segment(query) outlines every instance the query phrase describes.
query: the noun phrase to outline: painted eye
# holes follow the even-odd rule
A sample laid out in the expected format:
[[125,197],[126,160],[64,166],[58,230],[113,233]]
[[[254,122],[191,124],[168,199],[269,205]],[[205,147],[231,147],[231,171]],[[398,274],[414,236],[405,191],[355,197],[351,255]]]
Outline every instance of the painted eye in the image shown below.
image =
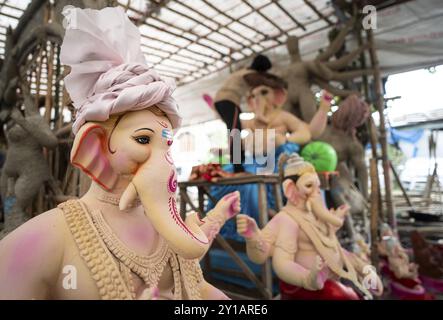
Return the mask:
[[150,142],[150,137],[148,136],[139,136],[134,138],[137,143],[145,145],[145,144],[149,144]]
[[264,89],[260,91],[261,95],[264,96],[268,94],[270,92],[266,89]]

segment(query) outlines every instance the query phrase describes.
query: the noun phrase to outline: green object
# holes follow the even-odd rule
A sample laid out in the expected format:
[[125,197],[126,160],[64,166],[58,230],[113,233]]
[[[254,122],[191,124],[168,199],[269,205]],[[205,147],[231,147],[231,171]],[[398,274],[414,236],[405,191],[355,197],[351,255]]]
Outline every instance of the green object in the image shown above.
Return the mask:
[[310,162],[315,168],[317,172],[326,172],[335,171],[337,164],[337,154],[334,148],[329,144],[324,142],[316,141],[308,144],[302,149],[301,154],[305,161]]

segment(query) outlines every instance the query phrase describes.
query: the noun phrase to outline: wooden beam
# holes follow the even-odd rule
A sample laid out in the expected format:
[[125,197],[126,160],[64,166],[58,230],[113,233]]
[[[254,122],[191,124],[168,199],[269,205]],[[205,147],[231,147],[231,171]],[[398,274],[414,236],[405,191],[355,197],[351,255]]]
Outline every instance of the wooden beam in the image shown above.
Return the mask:
[[[228,26],[222,25],[222,24],[215,21],[214,17],[210,17],[200,12],[185,4],[184,2],[180,1],[174,0],[176,3],[188,9],[189,10],[205,19],[209,20],[217,25],[217,29],[212,28],[205,24],[204,25],[204,26],[217,33],[223,36],[236,43],[242,47],[244,48],[248,48],[255,52],[255,50],[245,45],[245,43],[240,42],[225,34],[221,32],[221,29],[225,28],[238,36],[249,43],[251,42],[252,44],[251,40],[234,30]],[[201,24],[201,22],[197,20],[196,22],[200,24]],[[171,10],[169,7],[167,8]]]
[[3,16],[14,19],[14,20],[18,20],[21,18],[19,17],[18,17],[8,14],[4,12],[0,12],[0,16]]
[[374,158],[370,158],[370,167],[371,189],[371,196],[370,222],[371,248],[371,261],[372,265],[378,269],[378,235],[379,217],[378,194],[379,190],[378,179],[377,160]]
[[22,14],[24,12],[26,8],[24,9],[14,6],[8,3],[6,2],[8,1],[3,1],[3,2],[0,6],[0,8],[5,7],[19,11],[21,11]]
[[260,292],[265,298],[269,298],[269,293],[267,289],[263,283],[258,279],[249,267],[238,255],[226,241],[224,238],[219,235],[217,235],[215,239],[220,246],[229,254],[234,261],[241,269],[244,273],[246,277],[254,283]]
[[[235,62],[240,62],[251,57],[249,56],[235,60],[227,61],[223,59],[224,65],[210,69],[207,66],[221,59],[209,54],[188,48],[189,44],[183,47],[176,44],[142,34],[142,37],[168,45],[178,49],[175,51],[170,51],[163,48],[158,48],[143,44],[144,47],[166,53],[166,56],[159,55],[160,61],[154,64],[155,66],[163,64],[166,59],[174,59],[180,63],[194,65],[197,69],[191,71],[186,75],[179,79],[179,84],[190,83],[204,76],[221,70],[231,65]],[[282,44],[279,38],[291,31],[301,27],[297,25],[285,31],[280,28],[281,32],[274,36],[269,36],[240,20],[272,4],[273,0],[242,15],[236,19],[230,17],[207,0],[200,0],[205,4],[217,12],[230,20],[230,22],[224,25],[217,23],[221,28],[225,28],[232,31],[229,26],[234,23],[238,23],[249,29],[254,31],[263,36],[265,38],[255,42],[248,38],[251,43],[250,47],[244,46],[235,50],[224,45],[224,47],[231,50],[229,54],[233,54],[238,53],[244,56],[243,50],[249,49],[253,52],[260,53],[266,50],[270,50]],[[201,45],[197,40],[202,39],[214,42],[213,40],[207,38],[207,36],[217,31],[203,23],[203,25],[212,31],[204,36],[196,36],[195,40],[183,37],[175,32],[168,32],[177,37],[181,37],[189,42],[197,45]],[[156,16],[155,20],[168,25],[172,28],[184,32],[193,33],[166,22]],[[269,40],[277,43],[266,48],[260,43],[263,41],[270,41]],[[213,61],[210,61],[202,59],[193,61],[193,55],[203,56]],[[150,23],[144,24],[158,30],[165,32],[163,29]],[[264,50],[257,51],[251,48],[256,45]],[[128,9],[141,15],[140,11],[134,8]],[[319,20],[314,20],[306,23],[304,27],[309,24],[317,22]],[[326,28],[324,27],[308,34],[312,34]],[[197,13],[203,17],[207,17],[205,14]],[[228,55],[218,52],[222,57]],[[190,52],[190,56],[187,56],[186,51]],[[226,36],[225,34],[218,32],[222,36]],[[189,6],[179,3],[185,7]],[[249,7],[252,6],[248,3]]]
[[314,11],[317,15],[319,17],[325,21],[331,26],[335,25],[334,24],[331,20],[317,9],[310,1],[306,0],[304,0],[304,3]]
[[[188,37],[183,34],[180,34],[167,29],[162,28],[148,22],[147,19],[142,23],[147,26],[148,26],[157,30],[186,40],[190,42],[187,46],[191,44],[196,44],[204,47],[212,51],[218,53],[222,58],[225,54],[215,49],[208,45],[197,42],[203,38],[203,37],[189,30],[186,30],[182,28],[165,21],[158,17],[150,16],[150,19],[157,21],[169,27],[180,31],[184,33],[188,33],[193,35],[197,38],[195,40]],[[141,11],[132,7],[129,7],[129,11],[130,10],[139,14],[143,14]],[[136,19],[131,19],[134,20]]]
[[[275,28],[281,33],[279,34],[285,34],[286,32],[282,29],[273,21],[261,12],[261,9],[271,4],[272,3],[268,3],[260,8],[255,8],[247,1],[249,0],[241,0],[244,4],[248,6],[248,7],[259,15],[264,19],[270,23]],[[278,42],[282,43],[280,40],[276,39],[274,39]]]
[[[231,37],[226,35],[219,32],[219,30],[212,27],[182,12],[179,12],[169,7],[165,8],[165,9],[170,11],[178,15],[180,15],[212,31],[206,35],[205,36],[206,39],[213,42],[226,47],[226,45],[208,38],[208,36],[214,33],[216,33],[235,43],[241,47],[246,49],[246,46],[242,43],[237,40],[236,40]],[[181,2],[176,2],[180,5],[191,11],[196,14],[197,14],[205,19],[210,20],[217,24],[217,25],[219,29],[222,25],[218,23],[212,20],[212,19],[188,6],[185,3]]]
[[272,4],[273,2],[281,11],[285,13],[287,17],[291,19],[295,24],[305,31],[306,31],[306,27],[293,17],[293,15],[288,12],[279,2],[279,0],[272,0]]
[[219,14],[225,16],[223,17],[227,18],[231,20],[231,22],[223,27],[228,28],[231,30],[229,27],[230,25],[231,24],[235,22],[253,31],[262,36],[266,39],[269,36],[267,35],[253,27],[248,25],[241,21],[242,16],[236,19],[235,19],[231,17],[221,10],[206,0],[201,0],[202,2],[211,8]]
[[393,173],[395,179],[400,188],[405,199],[409,207],[413,208],[413,205],[404,187],[398,174],[391,161],[389,161],[390,167]]
[[[192,53],[193,54],[207,58],[212,60],[212,62],[217,60],[214,56],[187,48],[188,47],[181,47],[173,43],[168,42],[161,39],[152,37],[142,34],[141,37],[144,38],[154,41],[157,41],[164,44],[177,48],[178,49],[174,52],[169,51],[162,49],[154,47],[150,47],[151,48],[156,50],[163,51],[168,54],[177,55],[181,57],[187,58],[191,60],[193,59],[179,53],[178,52],[182,50],[188,51]],[[149,46],[145,46],[149,48]],[[143,43],[142,46],[144,45]]]
[[[183,32],[183,34],[182,34],[160,27],[148,22],[145,22],[144,24],[161,32],[167,33],[176,37],[181,38],[190,42],[185,46],[188,46],[194,44],[201,46],[220,55],[221,56],[217,58],[222,58],[227,55],[226,54],[208,45],[197,42],[200,40],[205,39],[207,39],[202,36],[198,35],[195,33],[191,31],[175,26],[174,25],[163,20],[158,18],[151,17],[150,19],[156,20],[157,21],[171,28],[174,28],[182,32]],[[194,39],[187,37],[184,33],[188,33],[191,34],[197,38],[195,39]]]
[[[298,38],[302,38],[304,37],[309,36],[318,32],[329,28],[329,26],[325,26],[311,32],[309,32]],[[216,70],[210,72],[213,73],[218,72],[224,69],[229,67],[233,62],[232,61],[220,67],[215,68],[217,69]],[[257,52],[259,53],[263,53],[264,51],[268,51],[273,49],[281,45],[281,43],[277,42],[276,44],[264,49],[264,50]],[[267,39],[268,40],[272,40],[275,38],[281,37],[283,35],[281,34],[278,35]],[[189,83],[199,79],[199,77],[196,77],[195,80],[184,82],[180,84]],[[235,61],[237,62],[241,62],[249,58],[250,57],[246,57],[246,58]],[[286,31],[288,32],[288,33],[294,29],[298,28],[298,26],[297,26]],[[318,20],[314,21],[310,22],[312,23],[317,22]],[[191,76],[193,75],[192,73]]]

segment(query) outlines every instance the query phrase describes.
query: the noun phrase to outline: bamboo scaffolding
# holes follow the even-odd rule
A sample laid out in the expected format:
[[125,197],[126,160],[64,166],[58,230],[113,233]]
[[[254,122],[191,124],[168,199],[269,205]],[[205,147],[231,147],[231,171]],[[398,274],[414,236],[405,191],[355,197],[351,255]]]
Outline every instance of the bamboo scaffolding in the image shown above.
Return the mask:
[[386,123],[384,113],[384,100],[382,90],[382,83],[378,58],[376,51],[373,33],[372,29],[368,29],[367,32],[368,41],[370,45],[370,56],[374,74],[374,82],[376,99],[375,104],[378,110],[380,122],[379,127],[380,136],[379,138],[382,152],[381,156],[382,160],[385,189],[385,199],[387,211],[387,218],[390,225],[395,231],[396,227],[396,219],[392,199],[392,186],[390,176],[390,166],[388,156],[386,129]]
[[[269,23],[275,28],[279,31],[280,34],[284,34],[285,32],[283,29],[272,20],[261,12],[261,9],[266,7],[273,3],[272,2],[266,4],[259,9],[254,8],[248,1],[249,0],[241,0],[242,2],[243,3],[249,7],[252,11],[253,12],[255,12]],[[283,43],[281,40],[277,39],[275,40],[281,44]]]
[[[180,1],[174,1],[178,4],[184,7],[203,18],[208,20],[217,25],[217,29],[215,30],[205,24],[204,26],[208,28],[210,28],[210,30],[214,31],[225,37],[226,37],[232,41],[245,48],[249,48],[247,46],[250,42],[251,44],[250,39],[249,39],[229,26],[225,26],[220,23],[219,23],[212,18],[196,10],[191,7]],[[247,44],[238,41],[224,33],[221,32],[222,28],[228,30],[240,38],[247,42]],[[192,20],[200,24],[201,22],[195,19]],[[252,49],[250,49],[254,52],[256,52],[256,50]],[[167,9],[171,10],[169,7]]]
[[[227,15],[213,5],[212,5],[207,1],[202,1],[214,10],[231,20],[230,22],[224,25],[218,24],[221,28],[228,28],[232,23],[236,22],[258,33],[263,35],[264,39],[259,41],[267,41],[271,40],[276,42],[276,45],[267,48],[263,47],[260,43],[253,43],[250,47],[257,45],[262,46],[263,50],[271,49],[281,44],[280,37],[293,30],[299,28],[298,23],[295,27],[285,31],[280,28],[281,32],[274,36],[270,36],[263,33],[258,30],[252,26],[249,26],[240,20],[244,18],[255,12],[256,12],[262,15],[259,11],[273,3],[271,2],[267,3],[256,8],[251,8],[254,9],[240,16],[235,19]],[[191,49],[174,45],[177,47],[177,52],[170,52],[167,50],[162,50],[155,48],[155,50],[164,51],[168,52],[167,56],[163,57],[160,61],[155,64],[157,65],[162,64],[164,60],[170,59],[172,56],[182,50],[187,50],[194,54],[202,55],[201,51],[197,53],[191,51]],[[187,75],[191,80],[179,83],[188,83],[193,81],[211,72],[202,72],[202,70],[197,70]],[[230,54],[238,53],[242,54],[240,50],[251,49],[253,48],[242,48],[236,49],[230,48]],[[201,39],[211,41],[211,39],[206,38],[215,32],[212,31],[207,34],[196,39],[195,42]],[[140,15],[144,14],[141,11],[129,6],[128,9]],[[171,43],[169,43],[160,39],[149,37],[155,41],[164,42],[165,44],[175,46]],[[184,38],[184,39],[189,41],[188,37],[183,37],[174,33],[178,37]],[[313,19],[309,24],[317,22],[322,19],[317,20]],[[209,56],[214,62],[218,60],[213,56]],[[159,21],[159,19],[151,16],[151,20],[152,19]],[[230,64],[228,61],[226,65],[220,68],[222,69]],[[153,26],[145,21],[144,25]],[[178,30],[181,30],[177,26],[171,26]],[[225,34],[218,32],[221,36],[225,36]],[[211,71],[214,72],[220,71],[217,69]],[[193,12],[197,12],[195,10],[189,7]],[[185,32],[189,33],[189,31],[181,29]],[[318,31],[322,30],[324,28],[320,28]],[[265,20],[270,18],[264,17]],[[206,64],[202,67],[206,67],[207,63]],[[183,6],[185,4],[179,3]],[[250,4],[246,4],[251,7]],[[308,34],[312,34],[312,32]],[[239,61],[244,59],[240,59]]]
[[251,12],[245,15],[239,17],[235,19],[231,17],[221,10],[207,1],[208,0],[202,0],[202,2],[215,11],[226,18],[231,20],[231,22],[223,26],[225,28],[229,28],[231,24],[236,23],[237,23],[250,30],[260,35],[265,39],[269,36],[267,35],[261,31],[256,29],[249,25],[248,25],[240,20],[251,13]]
[[[208,17],[186,5],[186,4],[182,2],[178,2],[178,4],[186,8],[187,9],[192,11],[205,19],[212,21],[218,25],[217,29],[212,27],[207,24],[192,17],[182,12],[179,12],[169,7],[165,7],[165,9],[174,13],[178,15],[180,15],[194,22],[198,25],[200,25],[210,30],[215,33],[217,33],[221,35],[230,41],[234,42],[235,43],[241,47],[246,48],[246,46],[242,43],[225,34],[220,33],[218,27],[219,29],[222,25],[218,23],[213,21],[210,17]],[[225,46],[225,44],[217,42],[211,39],[207,38],[209,40],[222,46]]]

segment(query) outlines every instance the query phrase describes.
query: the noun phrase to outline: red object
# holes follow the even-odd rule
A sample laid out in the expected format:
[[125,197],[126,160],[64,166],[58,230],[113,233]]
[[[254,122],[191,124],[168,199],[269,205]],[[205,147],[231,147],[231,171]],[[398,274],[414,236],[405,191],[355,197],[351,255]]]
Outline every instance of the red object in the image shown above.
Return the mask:
[[421,278],[424,287],[433,292],[441,294],[442,292],[443,294],[443,279],[432,278],[427,276],[421,275],[420,276],[420,280]]
[[323,289],[315,291],[308,290],[301,287],[291,285],[284,282],[280,280],[280,291],[282,300],[361,300],[357,293],[351,288],[344,285],[339,282],[328,279],[324,284]]
[[203,179],[210,182],[215,182],[220,178],[224,178],[233,176],[235,174],[227,172],[222,169],[220,164],[215,163],[211,163],[209,164],[194,166],[192,169],[191,174],[189,178],[190,181],[196,180]]
[[435,298],[432,294],[428,293],[422,285],[420,279],[406,278],[397,278],[393,272],[390,269],[387,262],[385,260],[382,264],[381,271],[390,281],[389,286],[390,286],[391,294],[395,297],[401,300],[434,300]]
[[425,289],[421,285],[417,285],[411,288],[409,288],[397,282],[391,281],[390,284],[391,294],[401,300],[433,300],[436,298],[431,294],[427,293]]

